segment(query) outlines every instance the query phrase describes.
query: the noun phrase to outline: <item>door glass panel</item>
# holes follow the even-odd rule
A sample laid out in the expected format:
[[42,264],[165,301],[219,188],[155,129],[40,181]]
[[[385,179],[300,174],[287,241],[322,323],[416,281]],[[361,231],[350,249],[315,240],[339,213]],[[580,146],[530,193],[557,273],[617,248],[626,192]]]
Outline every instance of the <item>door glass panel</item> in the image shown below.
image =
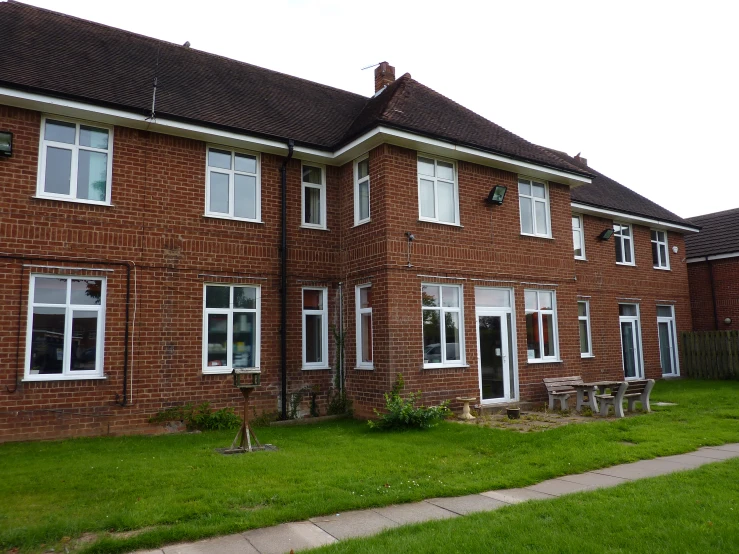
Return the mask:
[[501,316],[479,316],[478,321],[478,329],[480,348],[480,361],[482,400],[488,400],[504,398],[505,392],[503,356],[504,348],[502,341]]
[[[508,386],[509,390],[509,397],[512,399],[516,397],[514,370],[514,365],[511,358],[512,353],[514,353],[513,338],[513,329],[512,314],[507,312],[506,317],[507,351],[506,351],[509,376]],[[505,362],[504,364],[504,370],[505,368]]]
[[475,289],[475,296],[476,306],[483,307],[510,307],[510,291],[504,289],[484,288],[479,287]]
[[658,322],[660,355],[662,368],[662,373],[666,375],[673,374],[674,372],[672,354],[672,335],[669,322]]
[[634,323],[630,321],[621,322],[621,329],[622,351],[624,371],[625,377],[632,378],[637,376],[637,364],[635,346],[635,336]]

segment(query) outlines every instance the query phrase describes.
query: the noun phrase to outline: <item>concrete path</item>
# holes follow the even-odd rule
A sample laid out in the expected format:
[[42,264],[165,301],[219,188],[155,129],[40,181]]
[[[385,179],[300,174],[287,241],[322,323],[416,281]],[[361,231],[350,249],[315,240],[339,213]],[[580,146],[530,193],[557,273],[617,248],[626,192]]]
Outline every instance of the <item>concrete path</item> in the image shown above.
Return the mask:
[[326,545],[343,539],[372,535],[389,528],[407,524],[457,517],[476,512],[494,510],[502,506],[538,499],[549,499],[567,494],[613,486],[626,482],[695,468],[708,463],[739,457],[739,443],[713,447],[705,447],[691,453],[646,460],[611,467],[576,475],[571,475],[549,480],[524,488],[499,490],[459,497],[437,498],[411,504],[396,505],[313,518],[307,521],[291,523],[190,543],[167,546],[162,549],[136,552],[142,554],[282,554]]

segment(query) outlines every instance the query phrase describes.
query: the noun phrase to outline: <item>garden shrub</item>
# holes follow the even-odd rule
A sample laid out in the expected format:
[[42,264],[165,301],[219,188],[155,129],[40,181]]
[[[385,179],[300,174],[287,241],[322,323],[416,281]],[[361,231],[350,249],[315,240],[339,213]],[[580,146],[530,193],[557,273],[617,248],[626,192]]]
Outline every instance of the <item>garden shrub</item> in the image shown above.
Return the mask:
[[404,386],[403,374],[398,374],[396,381],[391,392],[384,394],[387,414],[375,410],[378,419],[374,421],[367,421],[370,428],[384,430],[424,429],[431,428],[450,415],[449,401],[444,401],[438,406],[423,407],[414,405],[421,397],[421,392],[415,393],[409,393],[404,399],[400,394]]
[[214,411],[211,410],[209,402],[205,402],[194,407],[192,403],[188,403],[183,406],[175,406],[167,408],[153,416],[149,419],[149,423],[153,424],[174,421],[179,421],[184,422],[188,430],[222,430],[238,428],[241,424],[241,418],[235,414],[232,408],[225,408]]

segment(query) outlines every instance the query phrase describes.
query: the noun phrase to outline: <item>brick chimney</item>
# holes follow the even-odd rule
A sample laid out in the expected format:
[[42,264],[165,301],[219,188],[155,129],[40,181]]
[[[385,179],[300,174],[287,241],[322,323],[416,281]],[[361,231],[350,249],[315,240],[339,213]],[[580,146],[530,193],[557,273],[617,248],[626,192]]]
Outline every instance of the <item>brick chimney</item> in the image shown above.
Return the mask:
[[391,66],[386,61],[382,61],[375,70],[375,94],[384,87],[395,81],[395,68]]
[[587,166],[588,164],[588,163],[587,159],[581,156],[581,153],[579,153],[575,156],[575,160],[576,160],[583,164]]

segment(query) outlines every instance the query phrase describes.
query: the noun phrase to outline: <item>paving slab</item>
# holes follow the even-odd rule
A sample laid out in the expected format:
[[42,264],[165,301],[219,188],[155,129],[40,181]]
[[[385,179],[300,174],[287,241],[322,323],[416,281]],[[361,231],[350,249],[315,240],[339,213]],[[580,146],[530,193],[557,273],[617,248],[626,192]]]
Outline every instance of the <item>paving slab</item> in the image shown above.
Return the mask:
[[558,478],[561,480],[586,485],[594,489],[616,486],[623,483],[628,482],[628,479],[592,472],[582,473],[584,474],[569,475]]
[[686,469],[693,469],[714,461],[714,459],[706,457],[694,455],[695,454],[681,454],[679,455],[668,456],[659,458],[659,460],[678,464],[682,466]]
[[133,554],[161,554],[164,552],[160,549],[155,549],[153,550],[138,550],[132,553]]
[[559,496],[583,491],[584,490],[590,490],[594,487],[586,484],[556,479],[551,479],[525,488],[530,490],[555,496]]
[[236,534],[190,543],[168,546],[163,548],[164,554],[260,554],[258,550],[252,546],[241,534]]
[[457,514],[431,503],[425,501],[411,504],[393,505],[373,510],[377,513],[401,525],[416,523],[432,520],[446,519],[453,517],[457,517]]
[[709,458],[716,460],[723,460],[732,458],[739,457],[739,452],[736,452],[725,449],[720,449],[712,447],[703,447],[694,452],[693,455],[702,457]]
[[728,443],[730,444],[726,444],[718,446],[715,446],[709,447],[713,449],[724,450],[734,452],[739,452],[739,443]]
[[337,539],[319,527],[310,522],[293,522],[266,528],[252,530],[243,534],[244,538],[262,554],[282,554],[287,552],[319,547],[336,542]]
[[425,501],[455,513],[461,515],[484,511],[491,511],[507,504],[501,501],[479,494],[467,495],[469,496],[440,498],[430,499]]
[[678,463],[664,462],[659,459],[652,460],[644,460],[628,464],[625,464],[597,470],[594,473],[619,477],[625,479],[632,480],[663,475],[686,469]]
[[516,504],[530,500],[543,499],[549,499],[554,498],[554,496],[527,489],[522,488],[518,489],[507,489],[483,492],[481,495],[509,504]]
[[398,523],[371,510],[363,510],[328,516],[313,518],[308,520],[337,539],[344,539],[353,537],[366,536],[376,534],[388,528],[398,526]]

